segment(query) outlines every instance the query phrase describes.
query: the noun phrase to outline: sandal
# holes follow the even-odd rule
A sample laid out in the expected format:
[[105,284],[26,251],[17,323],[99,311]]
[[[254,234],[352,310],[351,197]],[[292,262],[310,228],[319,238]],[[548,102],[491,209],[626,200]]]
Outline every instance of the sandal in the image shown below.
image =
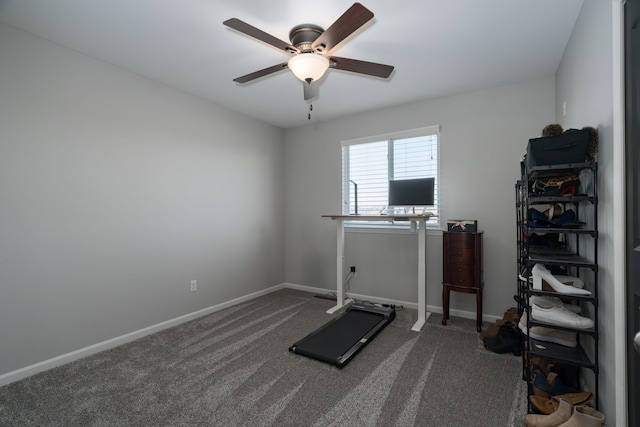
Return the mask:
[[547,217],[549,221],[551,221],[556,217],[560,216],[563,213],[564,209],[562,205],[560,204],[555,204],[553,207],[548,209],[543,212]]

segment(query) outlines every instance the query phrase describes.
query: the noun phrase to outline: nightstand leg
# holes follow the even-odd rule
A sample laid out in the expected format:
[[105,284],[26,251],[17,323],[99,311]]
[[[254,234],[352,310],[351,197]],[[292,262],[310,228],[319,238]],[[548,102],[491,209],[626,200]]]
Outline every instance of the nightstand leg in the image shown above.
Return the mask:
[[443,286],[443,293],[442,297],[443,301],[443,313],[442,324],[446,326],[446,321],[448,320],[449,314],[449,290],[448,286],[444,285]]
[[480,332],[482,331],[482,288],[481,288],[476,291],[477,309],[476,307],[477,313],[477,331]]

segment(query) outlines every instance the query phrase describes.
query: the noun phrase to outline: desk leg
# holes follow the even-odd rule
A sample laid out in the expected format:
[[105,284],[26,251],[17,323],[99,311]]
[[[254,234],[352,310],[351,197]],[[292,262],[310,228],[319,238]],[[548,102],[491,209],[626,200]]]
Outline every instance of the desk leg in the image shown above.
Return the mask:
[[426,232],[426,220],[419,221],[418,240],[418,319],[411,329],[414,331],[420,331],[431,313],[426,313]]
[[327,313],[332,314],[341,308],[345,305],[344,297],[343,282],[344,247],[344,221],[339,219],[337,221],[337,249],[336,266],[337,270],[336,275],[336,289],[337,305],[328,310]]

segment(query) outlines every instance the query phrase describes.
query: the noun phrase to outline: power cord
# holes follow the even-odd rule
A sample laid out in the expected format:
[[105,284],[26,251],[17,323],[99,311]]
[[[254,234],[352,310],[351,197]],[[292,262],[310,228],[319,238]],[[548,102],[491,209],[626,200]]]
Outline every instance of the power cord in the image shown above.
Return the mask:
[[350,295],[350,280],[355,276],[355,272],[351,271],[346,274],[345,280],[345,286],[344,293],[346,298],[352,301],[357,304],[368,305],[375,306],[381,308],[391,308],[397,310],[403,310],[405,306],[400,305],[381,303],[374,303],[370,301],[364,300],[359,301],[355,298]]
[[354,271],[350,271],[346,276],[345,281],[345,286],[344,293],[346,297],[355,303],[358,303],[355,298],[351,297],[350,294],[350,281],[355,275]]

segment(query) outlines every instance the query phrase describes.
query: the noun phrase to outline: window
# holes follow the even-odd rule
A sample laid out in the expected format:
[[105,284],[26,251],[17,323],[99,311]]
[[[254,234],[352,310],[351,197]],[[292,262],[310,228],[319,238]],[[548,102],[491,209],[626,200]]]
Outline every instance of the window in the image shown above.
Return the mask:
[[[391,214],[416,213],[430,212],[436,215],[427,222],[428,227],[439,228],[439,126],[425,128],[385,135],[342,142],[343,175],[342,184],[342,214],[352,214],[357,213],[363,215],[377,215],[387,213]],[[390,180],[424,178],[435,177],[434,196],[434,206],[424,207],[388,207],[388,184]],[[386,228],[391,225],[406,227],[406,223],[397,224],[391,223],[383,223]],[[382,223],[370,222],[371,226]]]

